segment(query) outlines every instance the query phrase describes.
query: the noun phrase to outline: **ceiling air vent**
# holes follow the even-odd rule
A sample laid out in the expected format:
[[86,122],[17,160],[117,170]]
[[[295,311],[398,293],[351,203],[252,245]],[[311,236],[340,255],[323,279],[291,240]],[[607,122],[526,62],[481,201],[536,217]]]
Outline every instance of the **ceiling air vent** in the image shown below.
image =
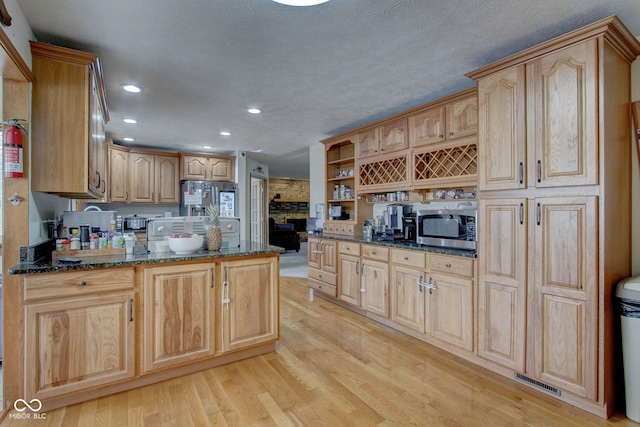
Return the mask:
[[517,380],[532,386],[546,392],[559,396],[561,395],[561,391],[556,388],[531,378],[525,376],[519,373],[514,372],[514,378]]

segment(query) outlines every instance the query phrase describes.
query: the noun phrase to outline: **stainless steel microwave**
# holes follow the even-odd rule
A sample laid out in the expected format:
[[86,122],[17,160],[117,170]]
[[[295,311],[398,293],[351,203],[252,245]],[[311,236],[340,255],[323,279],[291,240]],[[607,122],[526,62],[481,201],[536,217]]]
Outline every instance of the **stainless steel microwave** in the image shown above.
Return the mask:
[[418,209],[416,213],[416,243],[429,246],[452,248],[467,250],[477,250],[477,245],[476,234],[477,210],[473,209],[440,209],[438,210]]

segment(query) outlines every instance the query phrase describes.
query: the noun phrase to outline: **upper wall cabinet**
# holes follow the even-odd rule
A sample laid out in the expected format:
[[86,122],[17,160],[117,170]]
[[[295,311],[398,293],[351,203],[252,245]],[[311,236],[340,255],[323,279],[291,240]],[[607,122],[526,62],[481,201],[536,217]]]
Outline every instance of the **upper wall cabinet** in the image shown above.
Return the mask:
[[468,92],[461,98],[442,105],[429,107],[408,117],[409,139],[410,147],[418,147],[457,139],[477,134],[478,122],[477,98],[474,90]]
[[181,154],[180,180],[202,180],[235,182],[235,172],[234,170],[235,158],[226,156],[208,156],[193,154]]
[[106,198],[107,174],[105,135],[104,126],[109,119],[100,61],[96,55],[31,41],[33,71],[31,141],[32,170],[31,185],[32,190],[76,198]]
[[361,132],[357,134],[357,154],[358,158],[368,157],[402,150],[408,148],[407,129],[407,123],[406,118],[402,118]]

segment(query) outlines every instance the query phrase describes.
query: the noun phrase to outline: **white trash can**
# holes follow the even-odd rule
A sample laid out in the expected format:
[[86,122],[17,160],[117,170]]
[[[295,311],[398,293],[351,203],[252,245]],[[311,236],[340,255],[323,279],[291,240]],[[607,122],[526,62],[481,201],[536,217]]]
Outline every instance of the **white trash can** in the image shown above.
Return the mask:
[[626,404],[626,416],[630,419],[636,422],[640,422],[640,276],[627,278],[623,280],[617,285],[616,292],[620,305],[621,319],[621,330],[624,376]]

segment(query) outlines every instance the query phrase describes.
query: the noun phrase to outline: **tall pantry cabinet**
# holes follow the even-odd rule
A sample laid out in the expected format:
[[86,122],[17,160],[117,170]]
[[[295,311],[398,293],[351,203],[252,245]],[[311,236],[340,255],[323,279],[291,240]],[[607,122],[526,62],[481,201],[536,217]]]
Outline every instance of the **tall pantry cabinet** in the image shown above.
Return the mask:
[[640,44],[616,17],[610,17],[467,74],[478,83],[479,123],[479,208],[478,355],[502,368],[514,371],[525,381],[559,393],[560,399],[602,416],[609,416],[614,410],[616,349],[614,288],[617,282],[631,273],[631,140],[629,113],[630,91],[630,65],[640,53]]

